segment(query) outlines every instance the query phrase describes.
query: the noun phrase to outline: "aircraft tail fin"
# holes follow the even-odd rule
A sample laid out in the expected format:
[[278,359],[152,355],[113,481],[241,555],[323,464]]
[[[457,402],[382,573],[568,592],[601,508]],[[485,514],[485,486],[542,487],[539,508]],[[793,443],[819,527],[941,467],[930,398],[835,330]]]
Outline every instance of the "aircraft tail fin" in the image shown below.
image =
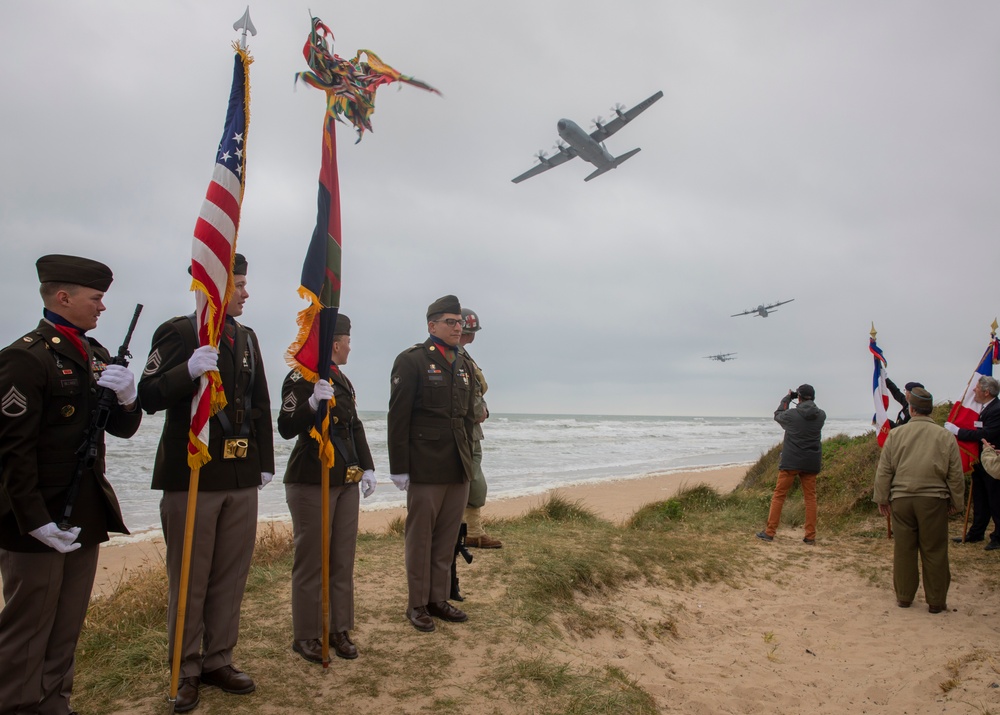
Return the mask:
[[584,179],[584,181],[589,181],[612,169],[616,168],[641,150],[640,148],[636,148],[620,156],[615,158],[613,162],[593,172]]

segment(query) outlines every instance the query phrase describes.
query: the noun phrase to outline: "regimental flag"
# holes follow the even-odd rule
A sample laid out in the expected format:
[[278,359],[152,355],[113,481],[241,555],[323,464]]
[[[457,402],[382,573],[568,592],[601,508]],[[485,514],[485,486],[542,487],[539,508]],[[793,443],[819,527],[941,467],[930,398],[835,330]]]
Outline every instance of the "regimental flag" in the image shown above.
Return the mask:
[[[974,400],[974,391],[980,377],[993,375],[993,365],[1000,361],[1000,342],[997,338],[996,333],[998,325],[995,319],[992,324],[990,342],[968,384],[961,402],[955,402],[947,420],[962,429],[976,429],[975,425],[983,406]],[[963,470],[968,473],[979,458],[979,443],[958,440],[958,444],[961,455]]]
[[[218,149],[214,171],[194,231],[191,272],[192,278],[191,290],[195,292],[197,332],[200,346],[209,345],[218,348],[226,314],[226,309],[234,289],[232,273],[245,180],[246,156],[246,142],[249,116],[249,66],[253,61],[248,52],[234,43],[235,54],[232,86],[223,134]],[[197,393],[192,402],[187,462],[193,470],[209,462],[208,443],[210,418],[227,404],[220,374],[214,371],[201,376]]]
[[879,447],[884,445],[891,427],[891,423],[887,411],[890,395],[886,382],[887,374],[887,361],[881,349],[877,346],[874,325],[872,325],[869,349],[874,358],[874,370],[872,384],[872,390],[875,412],[873,419]]

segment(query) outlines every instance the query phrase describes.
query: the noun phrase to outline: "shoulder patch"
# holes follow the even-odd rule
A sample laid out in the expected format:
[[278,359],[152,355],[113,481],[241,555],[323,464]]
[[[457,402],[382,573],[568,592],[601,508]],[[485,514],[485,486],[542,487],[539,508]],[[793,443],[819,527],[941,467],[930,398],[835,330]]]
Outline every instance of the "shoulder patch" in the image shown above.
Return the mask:
[[292,382],[296,382],[302,379],[303,377],[302,373],[296,369],[291,372],[289,376]]
[[401,379],[399,375],[393,375],[391,379],[391,381],[393,385],[397,385],[400,383]]
[[159,369],[161,367],[162,361],[158,348],[149,355],[142,375],[154,375]]
[[287,398],[283,401],[281,411],[290,413],[294,412],[297,406],[297,397],[294,393],[290,393]]
[[25,414],[27,410],[27,399],[15,386],[11,386],[7,393],[0,399],[0,412],[7,417],[19,417]]

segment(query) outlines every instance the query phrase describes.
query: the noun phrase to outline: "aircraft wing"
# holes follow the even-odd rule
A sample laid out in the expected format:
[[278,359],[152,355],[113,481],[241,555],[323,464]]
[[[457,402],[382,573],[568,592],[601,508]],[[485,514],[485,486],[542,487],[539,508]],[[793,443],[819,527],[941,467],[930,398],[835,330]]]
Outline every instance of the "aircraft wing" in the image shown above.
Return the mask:
[[518,183],[562,164],[577,156],[577,151],[573,148],[568,146],[560,149],[558,153],[551,157],[543,158],[539,158],[539,164],[511,180],[514,183]]
[[778,306],[786,304],[791,302],[795,299],[788,299],[790,300],[776,302],[776,303],[765,306],[765,310],[770,310]]
[[663,97],[663,92],[659,91],[637,105],[615,117],[612,121],[600,126],[591,133],[590,137],[599,143],[603,141],[615,133],[658,100]]
[[743,312],[731,315],[731,317],[736,317],[753,314],[757,313],[757,309],[755,308]]

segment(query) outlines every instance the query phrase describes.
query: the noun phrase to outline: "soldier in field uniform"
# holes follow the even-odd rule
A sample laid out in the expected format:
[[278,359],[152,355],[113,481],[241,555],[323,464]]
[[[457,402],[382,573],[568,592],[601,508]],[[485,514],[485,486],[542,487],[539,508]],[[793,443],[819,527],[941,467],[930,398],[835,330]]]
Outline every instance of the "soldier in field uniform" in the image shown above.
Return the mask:
[[452,294],[436,300],[427,310],[428,339],[402,352],[396,359],[392,369],[387,434],[391,481],[401,490],[407,491],[407,514],[405,528],[405,556],[408,590],[407,617],[416,630],[435,631],[434,618],[452,622],[465,622],[468,616],[447,601],[451,591],[451,565],[473,472],[472,447],[474,426],[472,368],[458,349],[464,323],[459,300]]
[[254,332],[234,319],[242,314],[248,294],[246,287],[247,260],[236,253],[233,267],[234,289],[218,349],[199,345],[193,315],[169,319],[155,331],[148,360],[139,384],[140,399],[146,412],[167,411],[153,470],[152,489],[163,490],[160,511],[165,543],[169,586],[168,615],[169,656],[172,660],[190,472],[187,460],[192,401],[204,372],[219,370],[228,406],[210,419],[209,448],[211,460],[201,468],[180,671],[175,712],[185,712],[197,706],[199,683],[218,686],[227,693],[246,694],[256,689],[253,679],[233,665],[233,650],[237,642],[241,604],[255,542],[257,519],[258,489],[270,482],[274,472],[273,438],[269,397],[259,343]]
[[277,420],[279,432],[284,439],[298,438],[290,456],[284,478],[286,499],[292,519],[295,550],[292,572],[292,596],[293,650],[310,662],[322,662],[322,581],[321,467],[318,442],[310,435],[320,403],[330,399],[330,439],[335,452],[334,465],[329,469],[330,515],[329,584],[330,644],[339,658],[356,659],[359,652],[348,634],[354,627],[353,576],[358,528],[359,488],[366,498],[374,492],[376,485],[373,460],[362,423],[357,414],[354,386],[339,368],[346,364],[350,350],[350,320],[346,315],[337,314],[331,360],[331,381],[307,382],[296,369],[289,373],[282,386],[282,407]]
[[63,715],[72,711],[69,702],[74,676],[74,652],[90,598],[97,567],[99,544],[109,539],[109,532],[127,533],[115,493],[105,476],[103,433],[98,440],[98,452],[92,467],[82,472],[68,528],[62,529],[55,523],[62,520],[70,488],[81,459],[78,452],[98,407],[99,386],[115,392],[105,431],[121,439],[133,436],[140,424],[134,376],[125,366],[111,365],[109,351],[84,333],[96,327],[113,274],[106,265],[89,259],[62,255],[40,257],[36,265],[45,309],[39,326],[0,352],[0,564],[6,603],[0,615],[0,713],[38,713]]

